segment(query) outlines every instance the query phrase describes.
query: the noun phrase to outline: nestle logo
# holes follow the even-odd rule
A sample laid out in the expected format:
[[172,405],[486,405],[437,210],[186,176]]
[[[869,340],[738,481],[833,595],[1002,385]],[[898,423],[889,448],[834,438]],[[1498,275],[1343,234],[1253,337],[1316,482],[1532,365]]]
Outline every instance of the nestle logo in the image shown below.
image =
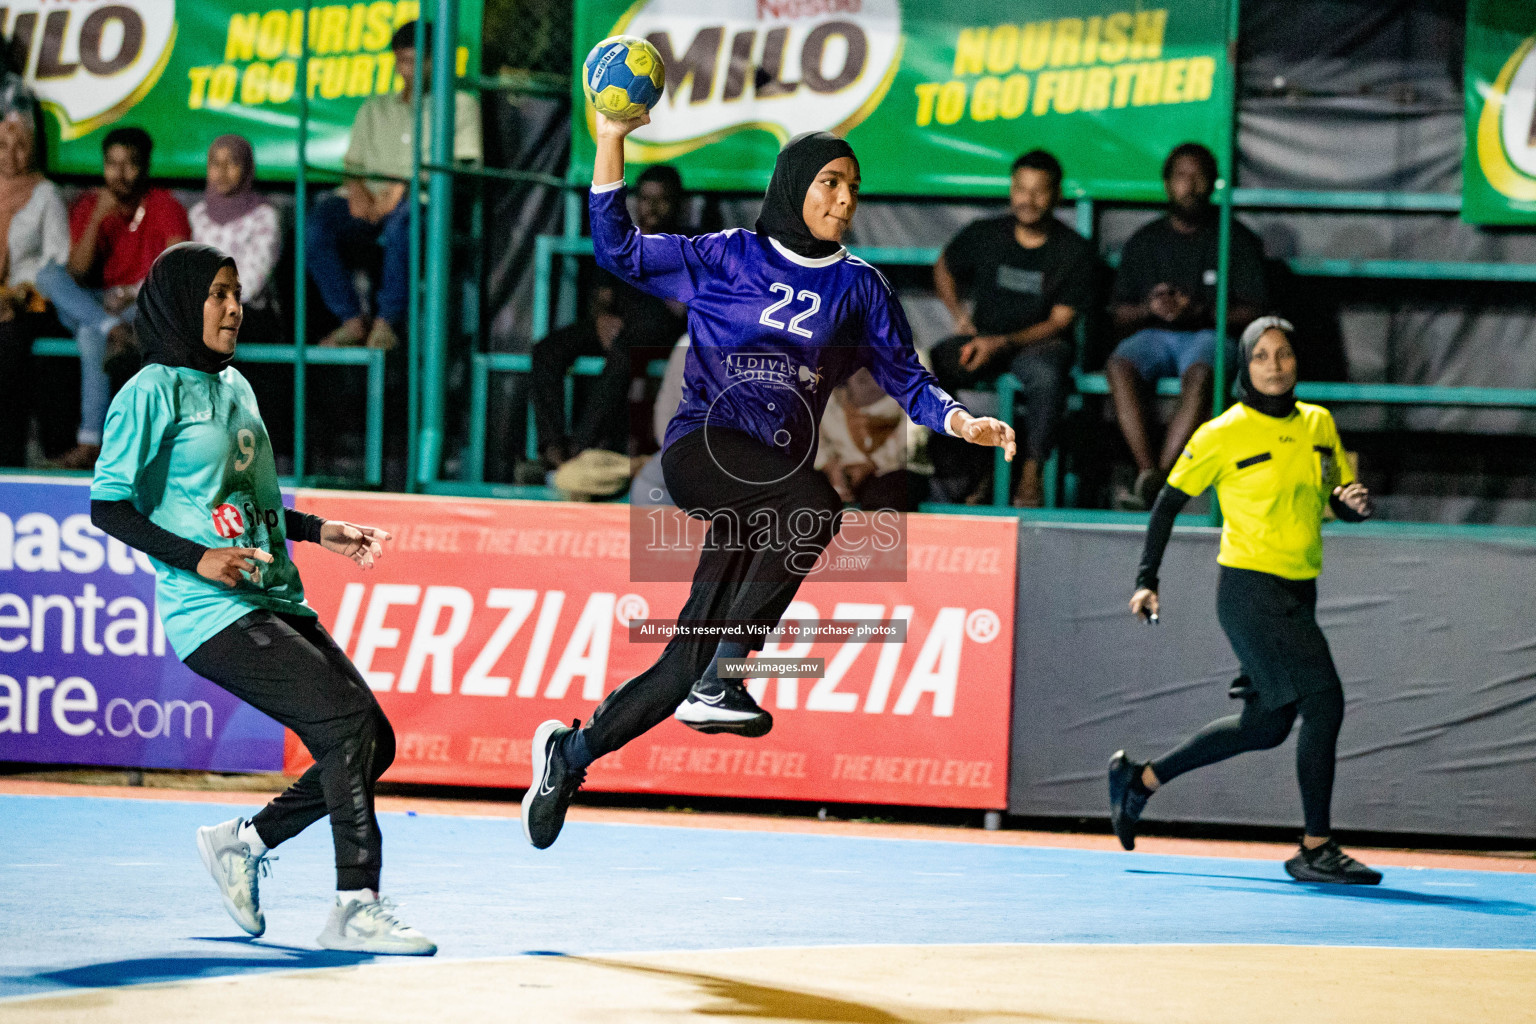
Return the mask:
[[758,0],[757,7],[758,20],[788,20],[834,14],[858,14],[862,12],[863,0]]

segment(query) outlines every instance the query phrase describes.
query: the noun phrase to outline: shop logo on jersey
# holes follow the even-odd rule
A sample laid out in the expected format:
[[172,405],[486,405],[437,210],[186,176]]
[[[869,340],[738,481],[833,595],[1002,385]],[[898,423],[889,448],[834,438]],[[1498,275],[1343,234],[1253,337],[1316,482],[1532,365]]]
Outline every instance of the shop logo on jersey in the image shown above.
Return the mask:
[[59,120],[63,140],[78,138],[113,120],[145,96],[158,81],[171,55],[176,34],[175,3],[170,0],[141,0],[126,3],[103,0],[20,0],[0,7],[0,36],[9,41],[27,84]]
[[227,503],[218,505],[212,512],[212,521],[215,532],[223,539],[233,539],[242,535],[245,531],[245,523],[240,511],[233,505]]
[[[867,117],[886,95],[899,65],[902,46],[900,0],[642,0],[610,32],[644,37],[656,47],[667,69],[667,90],[651,113],[652,123],[630,136],[637,158],[651,162],[675,158],[746,128],[774,133],[781,144],[802,131],[827,130],[842,136]],[[589,109],[589,126],[596,127]]]

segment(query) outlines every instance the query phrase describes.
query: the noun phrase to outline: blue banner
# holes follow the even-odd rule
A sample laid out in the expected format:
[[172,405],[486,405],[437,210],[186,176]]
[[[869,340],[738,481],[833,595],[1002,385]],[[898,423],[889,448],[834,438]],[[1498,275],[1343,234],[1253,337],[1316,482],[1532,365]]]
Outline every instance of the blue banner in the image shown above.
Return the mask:
[[88,481],[59,482],[27,477],[0,477],[0,760],[229,771],[278,771],[282,766],[283,731],[280,725],[183,667],[166,641],[155,606],[153,568],[148,559],[90,525]]

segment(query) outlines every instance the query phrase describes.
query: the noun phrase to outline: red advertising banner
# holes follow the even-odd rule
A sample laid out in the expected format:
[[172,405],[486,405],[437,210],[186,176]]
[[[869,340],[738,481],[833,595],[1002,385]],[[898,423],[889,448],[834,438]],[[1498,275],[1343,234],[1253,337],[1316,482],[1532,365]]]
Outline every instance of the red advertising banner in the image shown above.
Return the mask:
[[[631,620],[675,619],[688,594],[686,582],[631,582],[628,509],[622,506],[304,492],[297,497],[301,511],[387,528],[395,537],[376,569],[366,572],[310,544],[295,547],[308,599],[374,689],[397,734],[397,756],[386,780],[525,788],[530,782],[530,737],[541,720],[586,718],[604,695],[647,667],[662,652],[661,644],[630,642]],[[774,716],[774,730],[763,739],[700,735],[671,719],[591,767],[586,788],[596,790],[989,808],[1005,807],[1011,690],[1017,531],[1013,518],[916,515],[906,519],[908,572],[906,582],[807,581],[784,618],[807,620],[908,620],[906,643],[803,641],[768,645],[763,654],[826,660],[824,678],[751,680],[748,687]],[[290,734],[284,767],[302,771],[308,757]]]

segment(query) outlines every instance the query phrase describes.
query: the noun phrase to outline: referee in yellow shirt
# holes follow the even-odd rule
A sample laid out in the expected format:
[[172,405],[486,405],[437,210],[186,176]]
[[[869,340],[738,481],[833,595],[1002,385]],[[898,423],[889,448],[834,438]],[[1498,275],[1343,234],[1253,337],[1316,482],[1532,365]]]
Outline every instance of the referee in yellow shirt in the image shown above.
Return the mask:
[[1192,497],[1214,484],[1225,518],[1219,550],[1218,620],[1240,662],[1242,673],[1231,692],[1245,701],[1242,713],[1215,720],[1157,760],[1137,764],[1118,751],[1109,764],[1111,823],[1125,850],[1133,849],[1138,819],[1150,794],[1179,775],[1247,751],[1273,748],[1284,741],[1298,717],[1297,772],[1306,828],[1299,851],[1284,866],[1298,881],[1377,885],[1383,876],[1347,855],[1329,836],[1337,738],[1344,711],[1343,690],[1326,641],[1315,619],[1316,583],[1322,561],[1321,521],[1328,506],[1340,520],[1359,522],[1372,514],[1367,490],[1354,479],[1331,415],[1325,408],[1295,401],[1296,363],[1289,322],[1271,315],[1249,324],[1240,341],[1241,403],[1199,428],[1176,464],[1153,507],[1131,606],[1132,612],[1154,621],[1159,609],[1157,573],[1176,515]]

